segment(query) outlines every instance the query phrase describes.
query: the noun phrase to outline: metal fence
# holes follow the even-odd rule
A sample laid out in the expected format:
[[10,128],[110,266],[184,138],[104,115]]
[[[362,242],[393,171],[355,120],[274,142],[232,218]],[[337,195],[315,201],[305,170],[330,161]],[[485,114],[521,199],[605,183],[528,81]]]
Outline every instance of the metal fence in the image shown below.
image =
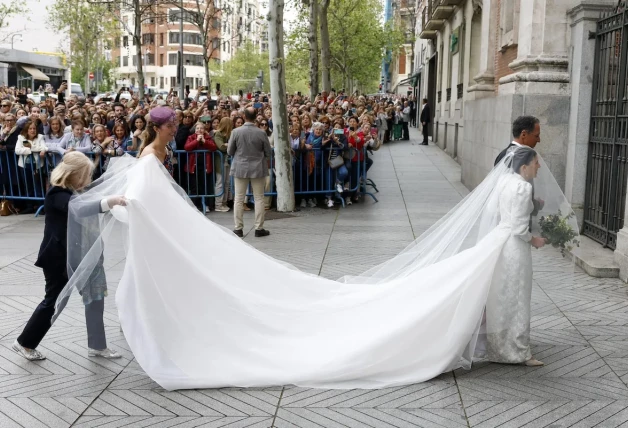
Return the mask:
[[[297,152],[292,159],[294,190],[296,196],[321,195],[338,200],[345,207],[345,197],[355,195],[367,195],[378,201],[374,194],[367,190],[367,186],[378,191],[374,182],[367,177],[367,171],[371,163],[367,149],[363,151],[363,161],[359,155],[357,161],[346,160],[343,168],[333,169],[328,165],[329,150],[316,150]],[[214,152],[200,151],[175,151],[173,160],[175,165],[173,178],[204,211],[210,199],[222,197],[226,191],[233,194],[234,187],[233,179],[225,180],[231,161],[219,151]],[[41,157],[37,154],[27,155],[17,155],[13,152],[0,151],[0,198],[16,201],[29,201],[39,206],[36,215],[42,210],[45,194],[49,186],[50,174],[61,157],[57,154],[47,153]],[[85,153],[95,162],[94,179],[99,177],[106,171],[108,156],[96,153]],[[277,195],[275,180],[275,155],[271,152],[271,157],[268,161],[270,178],[265,195],[273,197]],[[252,193],[247,190],[247,197],[253,197]]]
[[597,23],[590,136],[588,148],[587,178],[585,192],[584,220],[583,233],[606,246],[614,249],[616,245],[617,231],[623,227],[625,213],[626,191],[626,181],[628,177],[628,26],[628,11],[620,10],[603,16]]

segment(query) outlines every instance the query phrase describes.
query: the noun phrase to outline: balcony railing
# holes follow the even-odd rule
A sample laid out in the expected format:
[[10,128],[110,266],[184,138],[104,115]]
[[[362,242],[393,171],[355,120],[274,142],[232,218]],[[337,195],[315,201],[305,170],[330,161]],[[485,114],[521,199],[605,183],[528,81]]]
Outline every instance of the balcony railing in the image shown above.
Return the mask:
[[440,103],[442,98],[442,91],[438,91],[437,94],[437,102]]
[[451,88],[447,88],[446,91],[446,100],[449,101],[451,100]]
[[463,93],[464,85],[462,84],[458,84],[457,87],[457,99],[462,99],[463,97]]
[[426,5],[423,10],[422,17],[422,31],[419,38],[427,39],[431,39],[435,38],[438,31],[442,30],[446,22],[453,14],[457,5],[461,4],[465,0],[428,0]]

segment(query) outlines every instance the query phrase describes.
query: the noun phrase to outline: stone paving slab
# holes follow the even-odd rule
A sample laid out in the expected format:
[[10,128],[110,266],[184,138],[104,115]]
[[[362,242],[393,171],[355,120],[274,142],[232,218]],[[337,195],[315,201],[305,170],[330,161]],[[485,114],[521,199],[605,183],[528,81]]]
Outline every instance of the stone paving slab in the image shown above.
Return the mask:
[[[626,286],[617,279],[593,279],[554,252],[535,253],[531,335],[534,355],[547,363],[545,367],[531,368],[477,362],[470,371],[457,370],[424,383],[380,390],[329,390],[278,386],[271,388],[228,388],[216,390],[165,391],[148,377],[134,359],[119,326],[113,297],[106,298],[105,323],[109,344],[124,355],[118,362],[86,358],[86,335],[82,302],[73,299],[40,346],[49,359],[32,364],[13,352],[10,346],[43,295],[43,275],[33,264],[42,236],[43,219],[30,216],[0,217],[0,427],[264,427],[396,427],[628,427],[628,294]],[[357,274],[398,253],[469,193],[460,181],[460,166],[435,146],[418,146],[419,134],[413,129],[411,142],[396,142],[375,153],[371,176],[378,185],[378,204],[368,197],[362,202],[339,210],[309,209],[266,222],[273,235],[257,240],[250,231],[253,215],[245,212],[246,242],[267,254],[290,263],[307,272],[335,279],[347,274]],[[123,270],[124,255],[120,249],[107,248],[105,264],[111,297],[115,292]],[[232,227],[232,213],[210,213],[209,218],[228,229]]]

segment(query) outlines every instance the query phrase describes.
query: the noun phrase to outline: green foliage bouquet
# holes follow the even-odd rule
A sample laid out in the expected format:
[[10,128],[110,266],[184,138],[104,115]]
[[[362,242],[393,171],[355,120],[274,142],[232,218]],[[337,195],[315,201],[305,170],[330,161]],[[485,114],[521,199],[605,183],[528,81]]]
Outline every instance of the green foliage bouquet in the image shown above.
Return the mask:
[[539,218],[539,223],[541,230],[541,236],[547,240],[547,244],[551,245],[555,248],[560,248],[561,253],[565,258],[567,251],[571,251],[574,246],[579,246],[579,242],[576,238],[580,235],[575,231],[573,229],[569,223],[569,219],[573,217],[574,213],[570,213],[567,217],[563,217],[559,209],[558,214],[553,214]]

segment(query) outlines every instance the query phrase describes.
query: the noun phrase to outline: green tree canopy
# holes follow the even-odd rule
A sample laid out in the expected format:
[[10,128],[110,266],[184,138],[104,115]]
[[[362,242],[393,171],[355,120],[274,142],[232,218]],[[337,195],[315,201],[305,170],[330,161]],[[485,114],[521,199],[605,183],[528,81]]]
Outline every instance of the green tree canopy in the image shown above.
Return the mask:
[[[331,0],[328,15],[330,39],[332,86],[338,90],[343,88],[347,91],[358,89],[363,92],[375,91],[379,83],[381,63],[387,49],[395,51],[402,42],[397,31],[381,22],[382,4],[377,0]],[[286,60],[287,66],[287,76],[293,84],[304,84],[307,88],[309,60],[307,34],[307,9],[300,8],[295,24],[291,32],[287,35],[286,44],[288,52]]]
[[105,5],[92,3],[82,0],[56,0],[48,9],[49,18],[48,25],[51,29],[61,32],[66,32],[70,38],[70,51],[66,52],[69,64],[72,69],[72,81],[84,85],[87,74],[99,68],[103,70],[103,88],[110,86],[113,81],[111,74],[113,64],[105,59],[104,54],[105,44],[110,42],[120,34],[118,23],[113,19],[103,19],[103,17],[112,14]]

